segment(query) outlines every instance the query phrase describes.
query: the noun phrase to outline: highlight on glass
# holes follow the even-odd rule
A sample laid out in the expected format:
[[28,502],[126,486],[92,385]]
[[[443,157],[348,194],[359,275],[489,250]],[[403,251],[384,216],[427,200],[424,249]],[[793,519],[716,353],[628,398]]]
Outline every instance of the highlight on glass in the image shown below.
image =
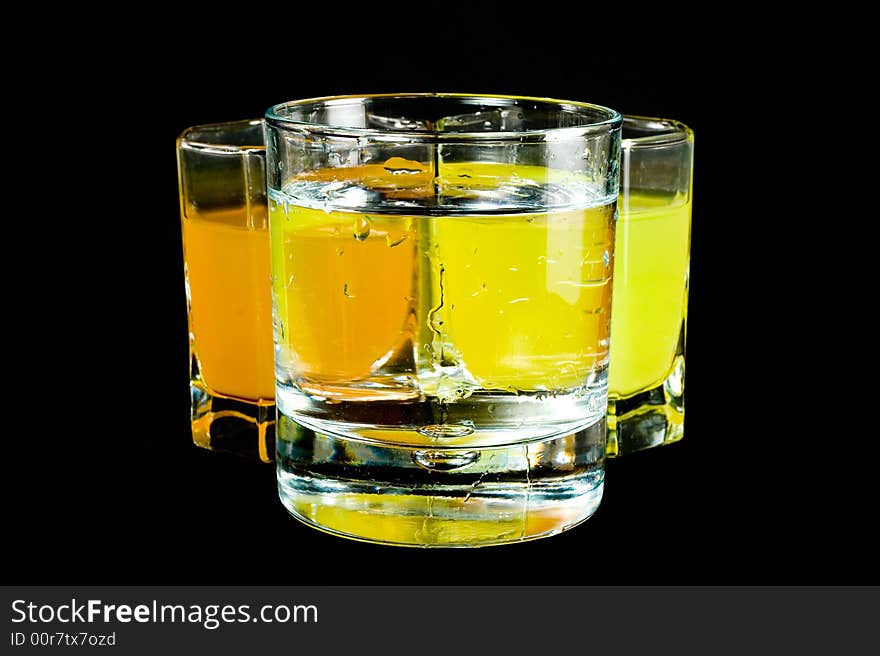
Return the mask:
[[676,441],[682,438],[684,429],[684,391],[686,326],[689,270],[694,134],[686,125],[673,120],[625,116],[623,122],[619,215],[616,230],[608,420],[608,455],[619,455]]
[[417,546],[477,546],[549,536],[583,521],[598,508],[604,484],[607,384],[621,117],[616,111],[588,103],[506,96],[407,94],[313,99],[279,104],[266,112],[267,161],[277,404],[277,475],[282,503],[299,520],[332,533],[368,541]]
[[261,119],[197,126],[189,128],[176,140],[190,346],[191,425],[194,443],[203,447],[230,452],[267,461],[273,460],[275,419],[269,236],[266,191],[264,132]]

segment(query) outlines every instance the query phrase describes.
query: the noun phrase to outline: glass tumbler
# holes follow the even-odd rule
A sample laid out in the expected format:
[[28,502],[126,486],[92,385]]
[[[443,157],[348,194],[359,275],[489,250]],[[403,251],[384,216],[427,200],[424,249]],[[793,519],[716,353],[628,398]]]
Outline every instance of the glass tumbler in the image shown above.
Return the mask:
[[267,170],[272,260],[276,393],[278,408],[277,473],[281,501],[294,516],[313,526],[343,536],[375,542],[423,546],[479,546],[557,534],[592,515],[603,493],[610,320],[621,118],[614,110],[586,103],[520,97],[443,94],[406,94],[323,98],[283,103],[266,112]]
[[274,427],[275,423],[269,235],[266,194],[264,130],[261,119],[190,127],[176,141],[190,343],[191,426],[195,444],[271,462],[274,449]]
[[608,421],[608,455],[619,455],[679,440],[684,434],[684,406],[685,345],[689,266],[694,135],[686,125],[672,120],[626,116],[623,120],[620,203],[616,234]]

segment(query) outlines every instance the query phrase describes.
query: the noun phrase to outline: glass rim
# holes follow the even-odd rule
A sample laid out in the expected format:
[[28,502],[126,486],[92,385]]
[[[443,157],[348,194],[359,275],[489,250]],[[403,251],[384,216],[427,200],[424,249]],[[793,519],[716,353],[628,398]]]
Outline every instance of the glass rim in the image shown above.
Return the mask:
[[653,134],[637,137],[621,137],[621,149],[637,149],[661,147],[676,146],[694,141],[694,132],[690,127],[680,121],[672,119],[634,115],[623,115],[622,132],[634,123],[643,126],[647,130],[656,130],[658,134]]
[[242,119],[231,121],[194,125],[186,128],[177,138],[177,147],[209,152],[232,154],[256,151],[266,151],[266,144],[240,145],[211,142],[196,138],[191,138],[190,134],[197,131],[206,131],[215,130],[219,133],[223,130],[235,130],[264,125],[264,121],[261,117],[254,119]]
[[[405,139],[417,142],[468,141],[520,141],[524,139],[543,139],[574,138],[602,132],[612,132],[622,125],[622,113],[605,106],[581,101],[559,100],[553,98],[515,95],[430,92],[411,93],[384,93],[324,96],[284,102],[271,106],[265,113],[266,124],[276,128],[329,136],[354,137],[368,137],[378,140],[389,139]],[[498,101],[500,109],[505,104],[514,106],[516,101],[539,102],[576,113],[580,110],[591,110],[604,114],[605,118],[580,125],[530,130],[469,132],[465,131],[448,132],[420,129],[405,130],[397,129],[366,128],[327,124],[293,119],[280,113],[289,108],[325,105],[343,105],[377,98],[392,99],[441,98],[461,101],[465,104],[483,100]]]

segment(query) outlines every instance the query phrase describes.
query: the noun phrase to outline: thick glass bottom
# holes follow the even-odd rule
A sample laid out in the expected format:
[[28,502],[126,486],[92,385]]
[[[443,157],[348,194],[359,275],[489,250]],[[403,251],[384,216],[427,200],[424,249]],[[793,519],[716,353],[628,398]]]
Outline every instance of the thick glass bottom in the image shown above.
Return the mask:
[[280,500],[294,517],[312,526],[343,537],[383,544],[426,547],[475,547],[518,542],[552,535],[573,527],[591,516],[600,503],[604,484],[605,426],[604,418],[581,431],[520,444],[492,447],[445,448],[432,445],[369,442],[312,431],[279,413],[277,467]]
[[613,457],[679,441],[684,436],[684,357],[678,354],[674,361],[670,373],[662,383],[651,389],[626,398],[616,398],[614,394],[609,394],[608,407],[608,430],[607,455]]
[[211,392],[198,378],[190,381],[191,399],[191,425],[194,444],[198,446],[216,451],[224,452],[251,459],[258,458],[264,462],[272,462],[275,449],[275,403],[248,401]]

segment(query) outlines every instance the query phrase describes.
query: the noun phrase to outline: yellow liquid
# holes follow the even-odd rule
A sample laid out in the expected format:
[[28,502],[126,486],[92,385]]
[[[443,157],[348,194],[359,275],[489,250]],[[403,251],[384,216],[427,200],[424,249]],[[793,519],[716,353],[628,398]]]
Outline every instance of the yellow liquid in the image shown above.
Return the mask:
[[293,509],[305,519],[330,530],[378,542],[394,544],[475,544],[529,539],[559,531],[576,519],[576,513],[564,507],[544,507],[517,513],[512,512],[502,519],[487,520],[470,518],[467,513],[472,510],[464,502],[441,496],[431,498],[418,495],[402,495],[395,500],[397,513],[391,514],[358,511],[355,507],[360,504],[367,508],[372,500],[366,495],[352,495],[345,500],[351,507],[319,503],[300,502]]
[[439,335],[433,346],[453,349],[471,375],[483,389],[530,391],[570,389],[583,384],[591,372],[608,361],[612,249],[614,234],[612,205],[577,210],[499,217],[442,219],[434,223],[431,237],[436,247],[433,263],[438,297],[442,265],[443,307],[430,322]]
[[611,361],[609,375],[609,393],[620,398],[653,388],[662,383],[670,373],[686,313],[691,205],[688,200],[644,193],[630,193],[627,203],[621,202],[616,238],[613,295],[613,316],[611,328]]
[[190,208],[183,222],[184,251],[190,302],[189,318],[194,350],[203,382],[213,393],[249,400],[274,400],[274,381],[270,279],[269,234],[265,224],[265,209],[251,208],[251,219],[256,225],[248,227],[245,208],[198,213]]

